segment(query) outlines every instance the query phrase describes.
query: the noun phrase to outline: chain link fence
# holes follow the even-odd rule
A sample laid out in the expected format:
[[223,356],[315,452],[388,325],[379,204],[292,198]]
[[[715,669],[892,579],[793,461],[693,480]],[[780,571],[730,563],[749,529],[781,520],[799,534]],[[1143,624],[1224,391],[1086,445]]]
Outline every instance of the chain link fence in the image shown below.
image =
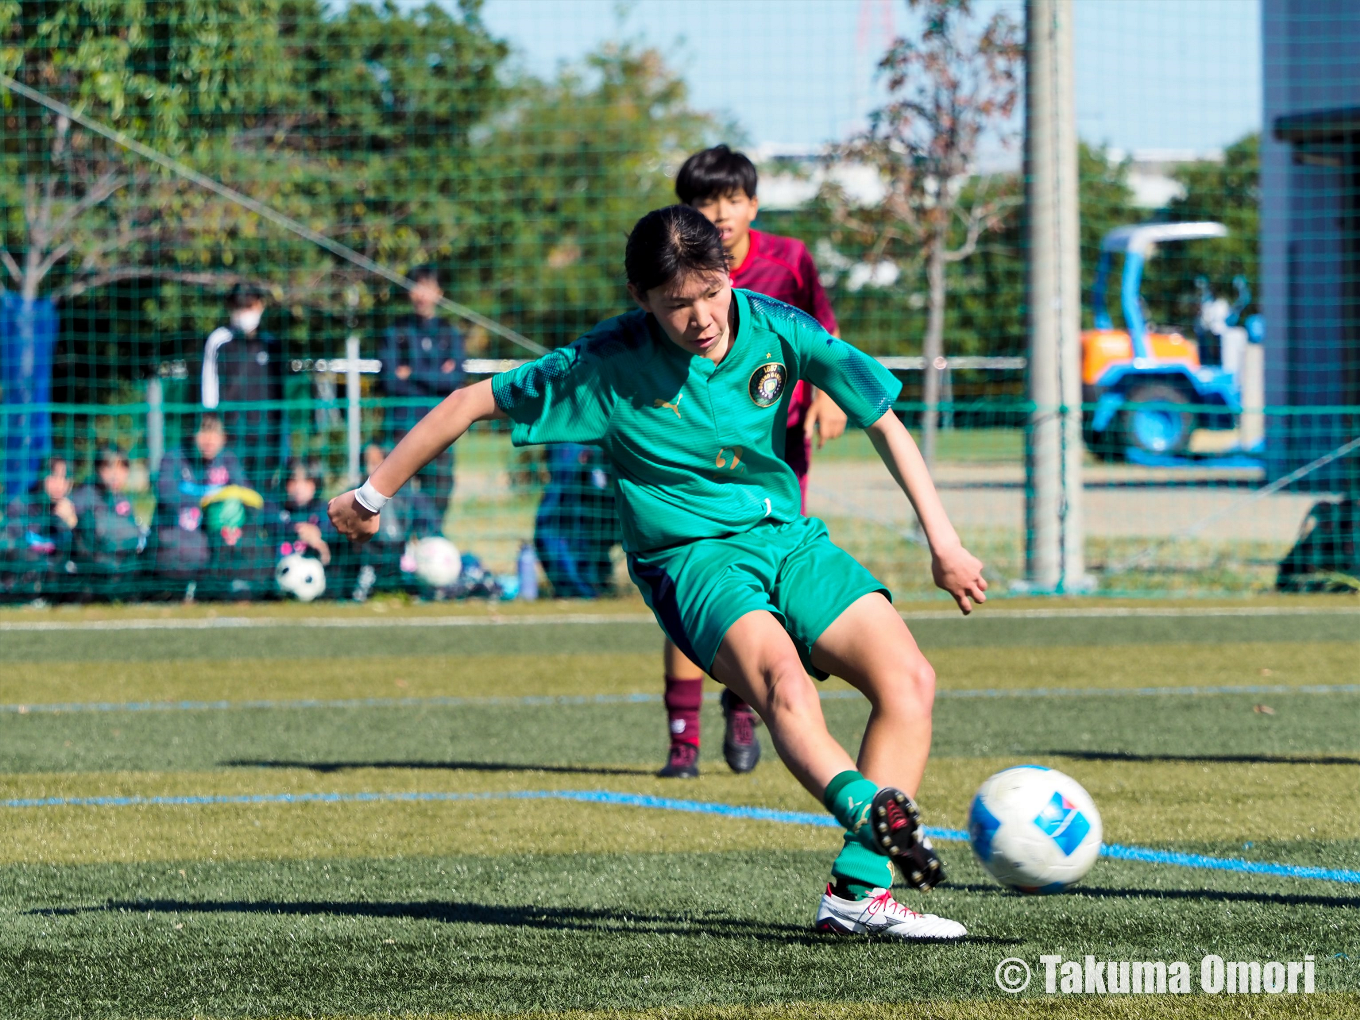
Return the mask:
[[[1019,4],[753,3],[733,11],[713,56],[674,41],[680,4],[642,3],[618,24],[588,3],[426,3],[0,1],[0,601],[280,597],[276,569],[290,555],[325,563],[325,597],[515,597],[541,583],[544,594],[598,598],[626,590],[607,462],[592,448],[512,449],[506,432],[481,426],[419,477],[370,548],[351,548],[327,527],[324,498],[353,484],[444,393],[567,342],[630,305],[622,282],[622,240],[641,213],[676,200],[675,175],[689,154],[722,142],[749,153],[759,170],[757,231],[804,242],[843,336],[880,359],[905,383],[898,409],[928,452],[947,510],[1003,593],[1026,590],[1025,431],[1037,411],[1027,397],[1023,8]],[[1359,589],[1360,338],[1357,316],[1357,126],[1343,99],[1360,85],[1341,53],[1360,38],[1360,16],[1344,7],[1301,20],[1283,3],[1075,4],[1081,224],[1085,591],[1125,596]],[[909,507],[860,433],[814,450],[806,510],[902,597],[929,593],[928,559]],[[436,536],[457,545],[460,569],[438,561]],[[1222,43],[1187,59],[1183,45],[1212,37]]]

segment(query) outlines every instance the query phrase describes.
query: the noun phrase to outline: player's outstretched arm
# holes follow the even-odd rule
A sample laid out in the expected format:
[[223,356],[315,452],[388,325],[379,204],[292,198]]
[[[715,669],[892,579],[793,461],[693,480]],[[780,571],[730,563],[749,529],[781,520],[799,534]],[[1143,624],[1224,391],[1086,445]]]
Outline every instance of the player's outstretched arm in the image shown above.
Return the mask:
[[[494,401],[491,380],[487,379],[452,393],[422,418],[398,444],[369,478],[369,483],[384,497],[392,496],[423,467],[463,435],[474,422],[505,417]],[[379,514],[371,511],[356,500],[356,490],[350,490],[330,500],[327,511],[337,530],[349,538],[363,542],[375,535],[379,526]]]
[[911,435],[891,409],[867,430],[878,454],[910,501],[922,526],[932,553],[932,571],[935,584],[953,596],[963,613],[970,614],[974,603],[986,602],[987,581],[982,577],[983,563],[964,548],[944,509],[924,461]]

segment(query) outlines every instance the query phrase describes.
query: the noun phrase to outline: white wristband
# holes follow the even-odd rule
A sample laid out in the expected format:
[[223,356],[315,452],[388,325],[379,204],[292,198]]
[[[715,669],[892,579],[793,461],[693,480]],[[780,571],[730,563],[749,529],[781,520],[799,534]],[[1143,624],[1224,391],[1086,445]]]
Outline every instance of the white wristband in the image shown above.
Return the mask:
[[391,497],[383,495],[375,488],[370,480],[366,480],[362,486],[355,493],[355,501],[372,513],[380,513]]

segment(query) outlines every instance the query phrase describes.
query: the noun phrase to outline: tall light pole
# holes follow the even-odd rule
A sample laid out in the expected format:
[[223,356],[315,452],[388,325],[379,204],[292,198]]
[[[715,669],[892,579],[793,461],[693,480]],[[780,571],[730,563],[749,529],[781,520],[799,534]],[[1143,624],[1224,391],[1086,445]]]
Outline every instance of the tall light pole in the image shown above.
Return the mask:
[[1029,393],[1033,406],[1026,436],[1026,580],[1023,586],[1037,593],[1075,592],[1089,589],[1083,550],[1080,315],[1080,264],[1071,0],[1026,0],[1026,80],[1025,163],[1028,264]]

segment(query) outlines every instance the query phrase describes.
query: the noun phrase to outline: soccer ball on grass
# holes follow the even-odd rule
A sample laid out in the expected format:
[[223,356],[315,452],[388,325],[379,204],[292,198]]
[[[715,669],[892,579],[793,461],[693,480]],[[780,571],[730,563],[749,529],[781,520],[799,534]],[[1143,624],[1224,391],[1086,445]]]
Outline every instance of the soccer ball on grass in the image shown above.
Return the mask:
[[454,543],[445,538],[435,536],[420,539],[415,545],[416,575],[432,588],[443,589],[452,586],[458,579],[462,570],[462,563],[460,554]]
[[1036,765],[1021,765],[998,772],[984,782],[973,799],[968,822],[970,844],[985,869],[1001,883],[1024,893],[1058,893],[1081,879],[1090,870],[1099,855],[1102,838],[1102,821],[1091,797],[1077,781],[1060,772]]
[[304,602],[312,601],[324,592],[326,585],[324,568],[317,559],[297,553],[292,553],[281,558],[276,566],[275,575],[276,585],[286,594],[290,594]]

